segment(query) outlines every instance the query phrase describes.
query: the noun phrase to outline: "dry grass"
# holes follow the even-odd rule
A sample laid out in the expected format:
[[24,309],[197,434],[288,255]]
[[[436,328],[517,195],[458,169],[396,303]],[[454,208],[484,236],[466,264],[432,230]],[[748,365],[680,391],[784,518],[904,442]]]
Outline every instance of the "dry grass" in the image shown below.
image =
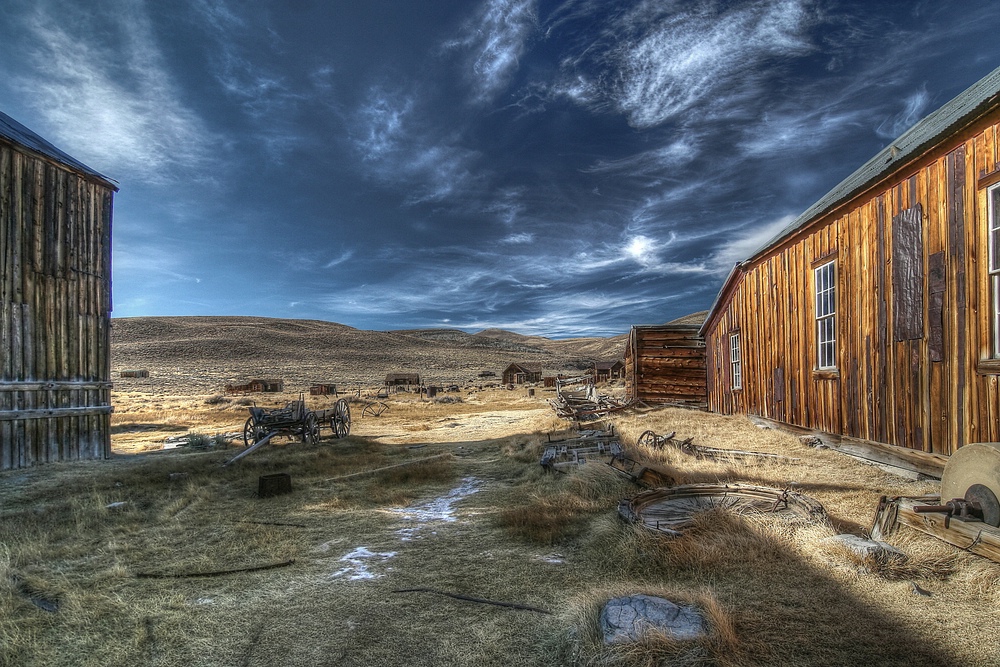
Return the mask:
[[[909,556],[904,563],[872,563],[822,541],[837,532],[864,532],[881,493],[918,495],[934,489],[933,483],[911,483],[740,419],[669,409],[623,416],[616,421],[627,443],[647,429],[695,437],[696,444],[783,453],[801,460],[747,464],[700,461],[674,451],[643,451],[686,481],[741,481],[796,489],[824,502],[832,523],[806,526],[720,512],[704,512],[681,538],[672,540],[618,520],[617,502],[638,491],[599,463],[562,475],[544,475],[537,463],[550,433],[566,427],[524,392],[477,392],[452,405],[393,395],[386,415],[362,418],[356,402],[352,437],[307,445],[282,440],[225,469],[218,465],[235,452],[178,450],[130,455],[160,447],[166,435],[241,429],[246,409],[208,394],[187,397],[115,392],[115,458],[108,462],[65,464],[0,474],[0,665],[435,665],[855,665],[991,665],[1000,663],[990,624],[967,621],[990,618],[1000,602],[1000,567],[910,530],[890,540]],[[603,601],[625,593],[647,593],[698,604],[710,617],[711,634],[702,642],[677,643],[660,636],[619,648],[600,644],[595,621]],[[393,590],[419,587],[551,609],[551,616]],[[137,574],[185,574],[289,561],[290,567],[216,577],[141,579]],[[289,472],[294,492],[267,500],[254,497],[260,474]],[[55,613],[41,610],[29,597],[58,603]],[[364,566],[375,578],[349,579]],[[298,396],[268,397],[275,405]],[[933,595],[914,595],[912,582]]]

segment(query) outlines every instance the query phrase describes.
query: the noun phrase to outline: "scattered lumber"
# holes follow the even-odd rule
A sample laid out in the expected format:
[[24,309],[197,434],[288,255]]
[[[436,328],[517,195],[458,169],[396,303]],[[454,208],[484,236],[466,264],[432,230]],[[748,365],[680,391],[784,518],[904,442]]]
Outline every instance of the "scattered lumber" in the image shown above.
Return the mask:
[[504,602],[462,595],[429,588],[410,588],[394,590],[393,593],[401,593],[422,592],[435,594],[450,597],[455,599],[521,610],[531,611],[539,613],[551,615],[552,612],[541,608],[515,603]]
[[162,579],[169,578],[186,578],[209,577],[221,576],[238,573],[259,571],[287,567],[295,563],[295,559],[288,560],[269,564],[232,569],[190,573],[137,573],[136,578],[143,578]]
[[692,437],[682,440],[677,439],[675,431],[663,436],[657,435],[653,430],[647,430],[641,434],[636,444],[662,450],[665,446],[670,445],[682,452],[700,459],[742,461],[760,459],[769,459],[785,461],[797,461],[800,459],[771,453],[743,450],[735,450],[695,445]]

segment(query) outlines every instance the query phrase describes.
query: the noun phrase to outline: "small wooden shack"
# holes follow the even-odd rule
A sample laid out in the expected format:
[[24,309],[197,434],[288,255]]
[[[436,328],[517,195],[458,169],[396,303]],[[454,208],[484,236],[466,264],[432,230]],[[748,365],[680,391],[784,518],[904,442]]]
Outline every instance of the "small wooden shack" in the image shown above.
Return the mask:
[[592,371],[596,382],[604,382],[619,379],[624,376],[624,362],[621,360],[616,360],[612,361],[603,361],[595,362]]
[[652,404],[671,404],[704,409],[707,404],[706,350],[704,340],[699,333],[700,325],[706,313],[702,312],[662,325],[632,326],[626,347],[624,366],[625,371],[626,401],[641,401]]
[[283,379],[255,379],[243,384],[236,385],[232,384],[227,384],[224,390],[228,393],[274,393],[284,391],[284,383]]
[[338,395],[337,388],[335,383],[320,383],[310,387],[310,395]]
[[418,387],[421,381],[419,373],[407,372],[397,372],[387,374],[384,383],[385,387],[397,391],[407,391],[412,387]]
[[1000,441],[1000,89],[1000,67],[904,133],[830,191],[754,254],[733,267],[703,328],[708,350],[709,403],[713,411],[757,415],[808,429],[948,456],[967,443]]
[[0,469],[21,468],[49,462],[105,458],[110,454],[111,372],[110,367],[111,257],[112,201],[118,188],[112,181],[78,161],[8,116],[0,112],[0,346]]
[[526,362],[512,363],[502,372],[502,380],[503,384],[520,384],[532,382],[540,382],[542,379],[542,363]]

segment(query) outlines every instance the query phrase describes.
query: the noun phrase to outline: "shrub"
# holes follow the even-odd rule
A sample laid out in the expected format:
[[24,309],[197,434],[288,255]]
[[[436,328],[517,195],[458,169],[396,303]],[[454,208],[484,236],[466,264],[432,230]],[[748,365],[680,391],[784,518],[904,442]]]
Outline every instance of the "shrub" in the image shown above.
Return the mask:
[[204,403],[208,405],[229,404],[233,400],[221,394],[217,394],[205,399]]

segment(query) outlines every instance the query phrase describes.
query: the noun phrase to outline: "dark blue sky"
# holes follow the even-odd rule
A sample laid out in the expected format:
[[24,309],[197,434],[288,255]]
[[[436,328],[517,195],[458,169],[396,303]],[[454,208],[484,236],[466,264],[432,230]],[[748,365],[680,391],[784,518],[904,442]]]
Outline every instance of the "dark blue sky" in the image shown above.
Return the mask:
[[283,0],[279,1],[7,0],[0,7],[0,109],[120,184],[114,226],[114,315],[252,315],[330,320],[365,329],[452,327],[473,331],[493,326],[548,336],[616,334],[635,324],[660,323],[708,307],[730,268],[907,128],[1000,65],[1000,12],[992,2],[846,2],[795,0],[735,2],[568,0]]

